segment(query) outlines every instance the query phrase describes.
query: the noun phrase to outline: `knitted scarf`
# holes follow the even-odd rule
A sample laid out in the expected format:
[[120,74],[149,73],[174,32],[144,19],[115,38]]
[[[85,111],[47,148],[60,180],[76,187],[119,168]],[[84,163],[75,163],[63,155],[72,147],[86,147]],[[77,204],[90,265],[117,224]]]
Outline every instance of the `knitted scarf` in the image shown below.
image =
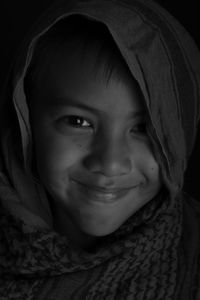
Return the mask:
[[[185,297],[181,292],[189,269],[183,251],[184,215],[185,197],[181,191],[187,162],[193,148],[199,116],[200,74],[200,57],[199,52],[192,39],[177,21],[158,5],[148,0],[92,0],[80,1],[61,1],[51,8],[39,21],[38,26],[25,42],[15,65],[9,77],[6,90],[2,94],[0,123],[1,133],[0,196],[1,200],[0,219],[0,299],[56,300],[67,299],[142,299],[150,300],[181,299],[190,300],[198,297],[199,280],[197,274],[193,274],[194,285]],[[24,78],[32,57],[37,40],[41,36],[52,26],[60,20],[74,14],[78,14],[105,24],[110,32],[129,67],[132,74],[137,80],[143,93],[152,123],[150,134],[156,158],[161,168],[165,188],[153,199],[132,216],[117,230],[103,239],[93,252],[89,252],[70,247],[67,237],[62,236],[53,230],[51,212],[45,192],[41,184],[33,179],[30,166],[32,151],[32,141],[28,110],[23,84]],[[197,261],[200,252],[193,250],[193,261]],[[197,212],[199,207],[195,203]]]

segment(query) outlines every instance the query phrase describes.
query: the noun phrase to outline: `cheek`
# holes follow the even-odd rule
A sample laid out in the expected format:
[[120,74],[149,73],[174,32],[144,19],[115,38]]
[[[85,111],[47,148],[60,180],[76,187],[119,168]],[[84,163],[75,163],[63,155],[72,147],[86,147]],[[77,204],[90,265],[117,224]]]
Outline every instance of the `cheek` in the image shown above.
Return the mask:
[[147,180],[153,185],[151,186],[160,187],[161,183],[160,168],[158,164],[154,158],[153,156],[149,161],[148,167],[146,171]]
[[144,169],[147,185],[148,186],[147,193],[148,194],[152,197],[153,197],[160,191],[162,184],[162,180],[160,172],[160,168],[158,164],[155,160],[153,156],[150,158],[149,156],[149,161],[148,161],[145,169]]
[[71,167],[72,167],[78,163],[84,155],[86,146],[77,139],[64,137],[61,135],[56,134],[46,135],[44,134],[37,137],[35,142],[36,144],[36,156],[37,168],[41,178],[50,181],[54,181],[59,180],[64,177],[67,177]]
[[159,186],[161,181],[160,172],[160,168],[158,163],[157,162],[152,149],[151,145],[148,143],[143,143],[145,144],[140,144],[136,150],[135,148],[134,154],[137,162],[137,166],[140,171],[144,176],[147,182],[150,184]]

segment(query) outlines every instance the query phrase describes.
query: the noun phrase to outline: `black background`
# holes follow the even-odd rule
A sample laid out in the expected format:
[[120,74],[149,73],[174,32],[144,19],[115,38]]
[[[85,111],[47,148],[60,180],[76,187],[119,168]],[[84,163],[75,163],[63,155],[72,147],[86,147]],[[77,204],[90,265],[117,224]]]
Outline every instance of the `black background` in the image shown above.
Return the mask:
[[[0,57],[1,61],[0,74],[0,82],[3,82],[9,66],[13,59],[19,44],[33,23],[37,18],[53,0],[14,0],[1,0],[0,7],[0,11],[1,15],[0,20],[0,36],[1,40],[0,47]],[[157,0],[157,2],[167,9],[171,14],[177,18],[190,33],[192,35],[198,46],[200,49],[200,11],[197,7],[198,0],[189,0],[185,1],[177,0]],[[188,169],[186,173],[185,185],[184,189],[196,198],[200,200],[200,171],[199,173],[200,165],[200,134],[199,132],[197,139],[196,145],[194,149],[193,154],[189,162]]]

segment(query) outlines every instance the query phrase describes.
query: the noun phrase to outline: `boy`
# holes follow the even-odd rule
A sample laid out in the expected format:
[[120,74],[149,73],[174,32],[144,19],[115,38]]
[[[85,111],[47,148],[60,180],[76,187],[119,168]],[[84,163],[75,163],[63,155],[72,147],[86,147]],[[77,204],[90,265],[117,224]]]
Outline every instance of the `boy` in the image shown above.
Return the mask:
[[[185,196],[181,191],[186,162],[191,152],[195,134],[195,129],[198,119],[198,98],[194,91],[195,79],[198,90],[200,63],[199,54],[193,43],[183,30],[168,14],[151,2],[123,1],[76,1],[53,10],[50,22],[42,26],[32,41],[14,79],[13,108],[8,111],[2,108],[6,117],[2,125],[2,150],[3,154],[2,185],[2,237],[1,262],[2,286],[0,290],[2,297],[8,294],[9,299],[192,299],[198,296],[198,264],[199,250],[197,234],[190,237],[190,247],[185,241],[189,236],[185,228],[198,231],[199,204]],[[195,261],[193,269],[187,267],[189,261]],[[176,41],[174,31],[179,35],[181,43]],[[182,86],[183,78],[187,80],[187,87]],[[169,23],[174,26],[170,33]]]
[[[147,119],[142,97],[136,82],[129,73],[127,67],[107,35],[101,28],[90,29],[90,22],[86,23],[85,19],[81,21],[76,19],[72,22],[61,24],[61,28],[76,28],[69,33],[58,30],[49,34],[48,40],[51,45],[45,44],[48,49],[48,56],[45,61],[42,53],[43,45],[39,46],[38,52],[41,58],[36,60],[39,68],[29,71],[29,75],[27,92],[30,105],[37,169],[44,186],[50,195],[56,229],[81,246],[94,243],[97,237],[107,235],[116,230],[124,221],[155,196],[160,188],[159,167],[153,156],[146,130]],[[105,36],[105,40],[101,41],[98,39]],[[64,41],[60,47],[59,40]],[[112,68],[108,64],[113,64]]]

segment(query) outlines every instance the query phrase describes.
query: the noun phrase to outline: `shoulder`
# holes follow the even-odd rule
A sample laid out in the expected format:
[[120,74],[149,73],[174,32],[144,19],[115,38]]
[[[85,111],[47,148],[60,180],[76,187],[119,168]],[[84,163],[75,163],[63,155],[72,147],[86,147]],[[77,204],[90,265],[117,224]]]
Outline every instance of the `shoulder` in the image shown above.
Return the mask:
[[182,287],[182,295],[186,295],[180,299],[190,299],[190,297],[187,293],[188,291],[195,296],[191,299],[200,299],[197,295],[199,295],[200,291],[200,276],[199,272],[200,264],[200,200],[195,199],[189,195],[183,192],[182,194],[183,212],[182,234],[181,245],[181,251],[183,256],[182,267],[185,265],[184,270],[185,268],[184,277],[184,284]]
[[192,217],[193,215],[194,220],[199,221],[200,223],[200,198],[199,200],[195,199],[187,193],[183,192],[182,194],[183,204],[183,217]]
[[190,244],[190,250],[194,242],[194,246],[195,245],[198,239],[200,242],[200,201],[199,201],[195,199],[191,196],[184,192],[182,194],[183,220],[182,227],[182,232],[183,240],[185,241],[185,245],[186,249]]

